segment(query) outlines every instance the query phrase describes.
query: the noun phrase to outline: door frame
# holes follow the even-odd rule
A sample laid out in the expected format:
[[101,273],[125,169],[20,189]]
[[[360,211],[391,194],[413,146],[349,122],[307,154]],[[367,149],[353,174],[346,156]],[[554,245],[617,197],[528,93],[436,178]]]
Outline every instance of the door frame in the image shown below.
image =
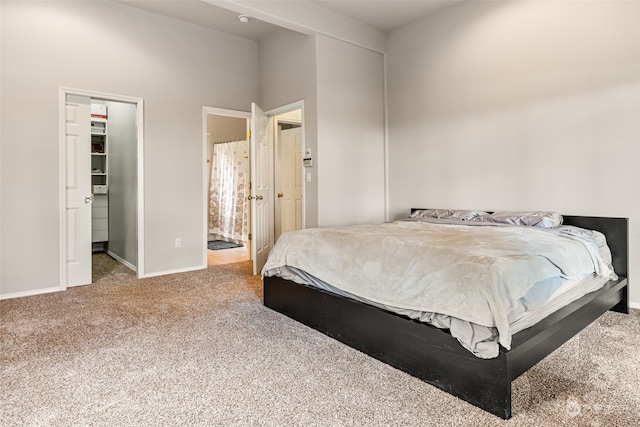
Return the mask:
[[[202,106],[202,169],[203,181],[202,198],[203,202],[202,237],[203,256],[202,263],[203,268],[206,268],[208,263],[207,258],[208,213],[208,207],[206,202],[208,195],[207,158],[207,115],[212,114],[240,118],[246,118],[250,124],[251,118],[251,111],[246,111],[236,110],[207,106]],[[269,116],[274,116],[281,115],[296,110],[301,110],[302,148],[304,153],[306,149],[305,142],[305,119],[304,100],[299,100],[264,112]],[[302,229],[306,228],[306,208],[305,189],[306,181],[303,174],[303,184]],[[253,261],[251,246],[253,241],[249,240],[249,253],[251,261]],[[273,173],[270,178],[272,182],[276,180]],[[274,160],[273,155],[270,161],[273,166]],[[250,176],[251,183],[255,177]],[[276,223],[272,223],[270,227],[274,227]],[[271,129],[270,132],[275,132],[275,129]]]
[[130,103],[136,105],[137,143],[137,258],[136,273],[138,278],[145,278],[144,267],[144,151],[144,103],[142,98],[114,94],[67,87],[59,87],[59,171],[59,263],[60,267],[59,284],[60,291],[67,290],[66,255],[67,251],[65,210],[67,201],[65,192],[66,184],[65,118],[66,95],[76,95],[110,101]]
[[[302,147],[303,157],[306,150],[305,139],[305,119],[304,100],[301,100],[276,108],[264,112],[269,116],[275,117],[297,110],[301,110],[301,115],[300,126],[301,124]],[[302,180],[302,214],[301,223],[302,229],[306,229],[306,199],[305,195],[306,191],[306,183],[304,166],[300,165],[303,169]],[[274,127],[273,132],[277,134],[277,121],[274,121]],[[276,179],[275,174],[277,173],[274,167],[274,176],[272,176],[274,183]],[[275,162],[275,146],[274,149],[274,157],[273,161]],[[275,220],[275,214],[274,216],[274,222]]]
[[[208,264],[207,252],[208,228],[208,200],[209,178],[207,175],[207,165],[208,133],[211,131],[208,129],[207,118],[208,114],[247,119],[247,132],[251,118],[251,112],[236,110],[207,106],[202,106],[202,155],[203,193],[202,197],[203,203],[203,227],[201,235],[203,240],[202,244],[203,250],[202,268],[207,268]],[[249,256],[251,259],[251,239],[248,243]],[[252,178],[250,175],[250,182]]]

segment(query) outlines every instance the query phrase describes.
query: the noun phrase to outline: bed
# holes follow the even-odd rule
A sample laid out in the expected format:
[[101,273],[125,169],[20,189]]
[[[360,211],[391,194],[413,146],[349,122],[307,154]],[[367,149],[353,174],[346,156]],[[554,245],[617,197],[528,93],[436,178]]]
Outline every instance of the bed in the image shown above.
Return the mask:
[[627,273],[628,243],[628,219],[621,218],[562,216],[563,224],[598,231],[606,237],[611,256],[610,262],[616,273],[596,290],[587,293],[550,313],[533,325],[510,335],[509,340],[500,342],[496,357],[480,358],[460,344],[459,338],[453,336],[451,330],[436,327],[391,310],[327,290],[304,284],[276,275],[264,275],[264,305],[326,334],[346,344],[504,419],[511,418],[511,382],[584,328],[608,310],[628,313],[628,284]]

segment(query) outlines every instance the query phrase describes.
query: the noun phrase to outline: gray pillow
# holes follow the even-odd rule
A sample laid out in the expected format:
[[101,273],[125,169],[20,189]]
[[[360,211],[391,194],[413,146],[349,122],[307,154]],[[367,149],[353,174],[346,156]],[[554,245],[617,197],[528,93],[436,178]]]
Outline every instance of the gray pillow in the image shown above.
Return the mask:
[[434,209],[423,209],[415,211],[411,214],[411,218],[430,218],[449,219],[453,219],[469,221],[473,221],[488,215],[488,213],[483,211],[463,210]]
[[409,215],[413,218],[444,218],[448,217],[450,211],[445,209],[446,210],[440,209],[420,209],[422,210],[417,210]]
[[563,218],[559,213],[542,211],[527,211],[523,212],[517,211],[504,211],[500,212],[495,212],[487,216],[487,220],[498,223],[502,223],[518,225],[536,226],[546,228],[554,228],[559,226],[563,223]]

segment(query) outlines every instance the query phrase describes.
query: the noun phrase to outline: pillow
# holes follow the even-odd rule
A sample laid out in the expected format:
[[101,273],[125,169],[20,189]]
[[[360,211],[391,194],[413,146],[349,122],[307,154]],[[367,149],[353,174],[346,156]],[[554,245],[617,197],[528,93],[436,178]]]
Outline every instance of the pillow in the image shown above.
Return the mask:
[[454,219],[468,221],[477,220],[489,214],[481,211],[463,210],[454,210],[432,209],[415,210],[411,215],[412,218],[429,218]]
[[561,225],[563,221],[563,219],[561,215],[555,212],[535,211],[524,212],[512,211],[503,211],[501,212],[495,212],[487,216],[487,219],[492,222],[519,225],[533,226],[547,228],[554,228]]
[[488,213],[483,211],[463,210],[452,210],[447,218],[452,218],[469,221],[475,221],[482,220]]
[[421,210],[417,210],[411,213],[410,217],[415,218],[444,218],[448,217],[450,210],[434,209],[423,209]]

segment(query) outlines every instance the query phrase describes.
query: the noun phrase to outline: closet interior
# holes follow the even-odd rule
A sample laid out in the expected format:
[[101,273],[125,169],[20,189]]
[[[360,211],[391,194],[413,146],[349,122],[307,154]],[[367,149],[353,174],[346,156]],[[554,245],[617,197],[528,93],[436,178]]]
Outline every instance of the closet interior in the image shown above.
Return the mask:
[[93,253],[105,252],[134,270],[137,264],[137,138],[136,105],[131,103],[91,98],[91,176],[92,204],[91,235]]

